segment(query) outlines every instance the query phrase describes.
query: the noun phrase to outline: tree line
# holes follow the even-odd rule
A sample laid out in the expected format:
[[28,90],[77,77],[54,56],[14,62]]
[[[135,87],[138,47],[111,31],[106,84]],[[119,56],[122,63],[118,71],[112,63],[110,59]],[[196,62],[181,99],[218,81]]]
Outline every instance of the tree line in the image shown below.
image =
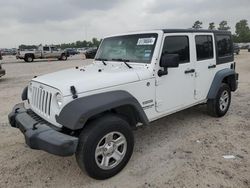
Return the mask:
[[[92,38],[92,40],[90,41],[85,41],[87,40],[79,41],[81,40],[71,43],[65,43],[54,45],[53,44],[51,45],[61,49],[72,48],[76,48],[93,47],[98,47],[101,41],[96,38]],[[28,49],[27,50],[35,49],[38,47],[35,45],[29,45],[21,44],[19,47],[20,50]]]
[[[236,23],[235,28],[235,34],[233,34],[233,41],[236,43],[245,43],[250,42],[250,29],[247,20],[243,19]],[[214,22],[209,23],[208,28],[210,30],[215,30],[215,29],[228,31],[232,29],[231,28],[226,20],[222,20],[216,28],[216,26]],[[192,27],[194,29],[203,29],[203,25],[202,21],[198,20],[196,21],[195,21]]]
[[[247,20],[243,19],[236,23],[235,28],[235,34],[233,34],[233,41],[237,43],[245,43],[250,42],[250,29]],[[75,48],[94,47],[98,47],[101,41],[96,38],[94,38],[90,41],[85,41],[87,40],[79,41],[81,40],[71,43],[64,43],[56,45],[52,45],[55,46],[62,49],[69,48]],[[214,30],[216,29],[220,30],[224,30],[228,31],[232,28],[228,25],[228,22],[224,20],[220,22],[216,28],[216,26],[214,22],[209,23],[208,27],[206,27],[210,30]],[[194,29],[203,29],[203,25],[202,21],[198,20],[196,21],[195,21],[192,27]],[[25,45],[23,44],[19,46],[19,49],[23,50],[26,49],[35,49],[36,47],[36,45]]]

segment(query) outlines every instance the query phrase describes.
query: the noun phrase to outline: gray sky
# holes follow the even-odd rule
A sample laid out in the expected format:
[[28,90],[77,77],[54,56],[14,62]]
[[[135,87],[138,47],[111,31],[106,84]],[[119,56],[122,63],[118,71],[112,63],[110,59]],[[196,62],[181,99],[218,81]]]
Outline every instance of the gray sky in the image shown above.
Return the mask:
[[220,21],[227,20],[234,33],[235,23],[241,19],[247,19],[250,23],[250,0],[40,0],[0,0],[0,22],[1,26],[0,33],[0,48],[7,47],[16,47],[21,44],[53,44],[73,42],[77,40],[91,39],[93,37],[101,38],[107,35],[123,32],[138,30],[144,30],[160,28],[190,28],[195,20],[202,20],[204,28],[207,28],[209,22],[215,22],[217,26]]

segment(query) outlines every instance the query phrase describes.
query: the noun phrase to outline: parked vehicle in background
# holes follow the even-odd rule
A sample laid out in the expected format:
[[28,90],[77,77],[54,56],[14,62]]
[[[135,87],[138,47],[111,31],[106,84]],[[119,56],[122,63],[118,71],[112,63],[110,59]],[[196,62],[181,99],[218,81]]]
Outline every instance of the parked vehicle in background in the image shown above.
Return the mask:
[[78,54],[80,53],[75,49],[71,48],[66,48],[65,51],[68,57],[71,56]]
[[76,50],[80,53],[86,53],[86,52],[88,48],[89,47],[85,47],[83,48],[79,48]]
[[6,73],[4,69],[2,68],[1,63],[3,58],[2,57],[1,50],[0,52],[0,77],[4,76]]
[[2,49],[0,50],[2,54],[2,56],[11,55],[16,55],[17,51],[16,53],[16,49]]
[[207,104],[208,113],[214,117],[223,117],[229,109],[231,101],[231,92],[237,91],[238,83],[238,75],[235,70],[232,36],[229,31],[164,29],[151,31],[133,32],[104,38],[95,57],[94,63],[83,67],[77,67],[33,78],[23,90],[22,98],[23,102],[15,105],[9,116],[9,121],[12,127],[18,128],[25,136],[25,141],[31,148],[43,150],[59,156],[69,156],[75,154],[79,167],[92,177],[98,179],[107,179],[119,173],[127,164],[133,152],[134,144],[133,130],[138,126],[145,126],[158,119],[199,104]]
[[250,52],[250,44],[248,47],[248,52]]
[[86,50],[85,55],[87,59],[91,59],[95,58],[95,56],[97,52],[97,47],[92,47],[94,48],[90,48]]
[[250,44],[246,44],[245,43],[241,44],[241,47],[239,48],[244,49],[248,49],[249,45]]
[[33,50],[25,51],[21,51],[19,50],[16,56],[17,59],[22,59],[26,62],[33,62],[34,59],[41,59],[56,58],[59,60],[67,60],[67,55],[65,51],[57,49],[56,47],[52,46],[43,46],[39,45],[37,49]]
[[234,53],[238,55],[239,55],[240,51],[240,48],[238,44],[234,44],[233,46],[234,50]]

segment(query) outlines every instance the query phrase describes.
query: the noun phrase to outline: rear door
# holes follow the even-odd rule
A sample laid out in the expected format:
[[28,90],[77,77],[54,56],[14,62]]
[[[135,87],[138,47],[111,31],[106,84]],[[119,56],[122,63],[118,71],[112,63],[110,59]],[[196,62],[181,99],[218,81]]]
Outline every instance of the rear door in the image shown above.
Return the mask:
[[194,35],[195,47],[196,51],[195,60],[195,71],[196,69],[195,78],[195,98],[198,102],[207,98],[207,95],[213,80],[215,73],[216,65],[215,44],[214,34],[212,33],[206,33],[208,34],[202,33],[195,33]]
[[55,47],[51,47],[51,58],[57,58],[61,56],[61,54],[59,50]]

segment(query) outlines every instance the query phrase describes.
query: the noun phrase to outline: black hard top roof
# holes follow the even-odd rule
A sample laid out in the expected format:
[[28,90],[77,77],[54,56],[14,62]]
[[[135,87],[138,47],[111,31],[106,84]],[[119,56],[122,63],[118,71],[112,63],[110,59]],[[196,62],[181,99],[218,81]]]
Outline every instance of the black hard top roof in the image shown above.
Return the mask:
[[213,30],[197,29],[163,29],[163,32],[166,33],[209,33],[224,34],[231,34],[231,32],[230,31],[218,30]]

